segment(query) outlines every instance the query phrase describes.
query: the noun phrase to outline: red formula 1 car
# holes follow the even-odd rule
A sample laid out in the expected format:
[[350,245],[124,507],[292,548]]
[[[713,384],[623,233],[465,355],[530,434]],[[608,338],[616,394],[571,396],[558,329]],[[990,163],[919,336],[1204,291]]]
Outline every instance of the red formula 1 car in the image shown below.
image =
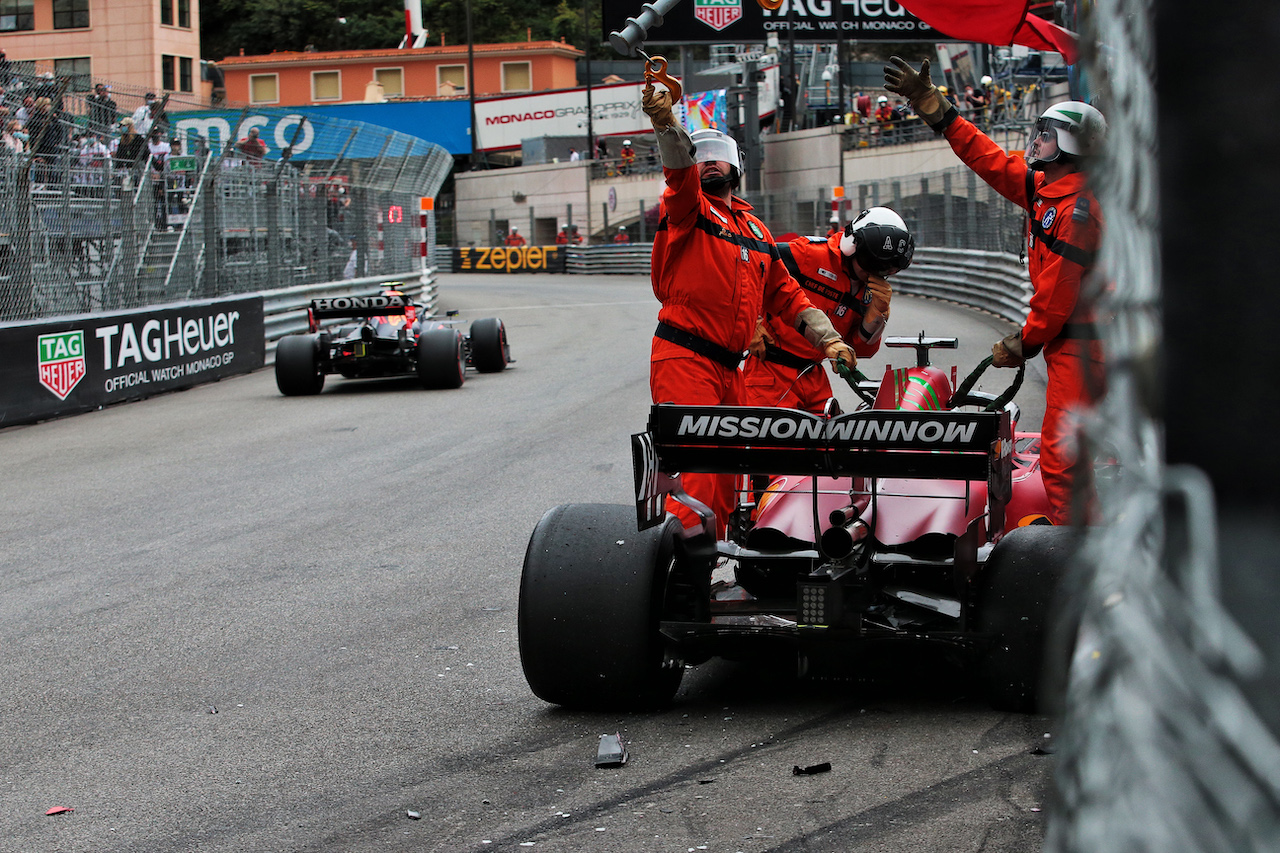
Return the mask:
[[[334,297],[312,300],[309,309],[310,334],[288,335],[279,341],[276,353],[275,372],[278,389],[286,396],[317,394],[322,390],[326,375],[336,373],[346,378],[368,378],[415,374],[426,389],[461,387],[468,366],[480,372],[500,372],[513,362],[504,324],[497,317],[474,320],[467,336],[453,327],[455,312],[448,312],[445,322],[426,316],[423,308],[398,291],[392,290],[375,295]],[[338,319],[350,321],[323,328],[325,321]]]
[[[520,590],[519,643],[524,674],[536,696],[567,707],[626,709],[659,706],[674,697],[685,668],[715,656],[740,657],[780,644],[794,649],[803,676],[844,675],[881,642],[938,646],[973,665],[996,707],[1031,711],[1037,703],[1050,600],[1074,544],[1074,530],[1046,525],[1047,503],[1038,467],[1039,434],[1015,434],[1019,409],[1004,398],[954,387],[945,372],[929,364],[930,349],[956,346],[955,338],[886,338],[886,345],[916,349],[918,363],[859,386],[867,405],[852,413],[821,416],[790,409],[657,405],[652,408],[647,431],[633,437],[636,506],[566,504],[545,513],[527,547]],[[732,473],[744,484],[725,539],[717,541],[711,511],[682,492],[678,472]],[[699,512],[704,528],[687,532],[663,510],[669,494]]]

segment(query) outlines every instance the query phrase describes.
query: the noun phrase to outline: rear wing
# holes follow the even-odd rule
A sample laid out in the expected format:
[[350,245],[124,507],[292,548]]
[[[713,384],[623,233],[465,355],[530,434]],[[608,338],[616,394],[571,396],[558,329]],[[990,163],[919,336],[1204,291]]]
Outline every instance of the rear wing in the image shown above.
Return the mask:
[[315,321],[337,318],[355,318],[408,313],[408,309],[414,305],[411,299],[405,295],[385,294],[366,296],[344,296],[313,299],[310,303],[310,312]]
[[987,480],[993,523],[1003,523],[1003,508],[1011,494],[1013,437],[1009,412],[867,410],[826,418],[800,410],[748,407],[683,406],[665,404],[652,406],[647,431],[632,436],[638,529],[655,526],[664,519],[666,494],[682,494],[677,473],[776,474],[967,480]]

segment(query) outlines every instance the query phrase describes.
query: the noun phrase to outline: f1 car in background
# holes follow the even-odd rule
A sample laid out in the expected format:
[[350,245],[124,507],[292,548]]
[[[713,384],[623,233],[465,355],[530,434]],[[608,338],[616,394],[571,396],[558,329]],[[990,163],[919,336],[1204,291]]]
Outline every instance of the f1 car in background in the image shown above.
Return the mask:
[[[421,315],[422,307],[398,291],[387,291],[377,295],[335,297],[312,300],[309,309],[310,333],[281,337],[276,349],[275,372],[278,389],[286,396],[318,394],[323,388],[326,375],[336,373],[348,379],[416,375],[426,389],[458,388],[463,384],[468,366],[482,373],[500,372],[513,362],[504,324],[499,318],[475,319],[467,336],[454,327],[456,312],[448,312],[445,322]],[[357,321],[322,329],[323,321],[336,319]]]
[[[1026,711],[1037,707],[1051,598],[1074,546],[1075,530],[1047,525],[1037,434],[1015,434],[1019,408],[1003,396],[968,391],[928,362],[930,348],[957,346],[954,338],[887,338],[887,345],[917,349],[916,366],[887,372],[880,383],[859,382],[866,405],[853,413],[821,416],[791,409],[654,405],[646,432],[633,436],[636,505],[566,504],[547,511],[532,534],[525,557],[517,616],[523,672],[534,693],[548,702],[574,708],[637,709],[671,701],[687,668],[717,656],[736,659],[779,647],[794,650],[801,675],[848,677],[884,643],[928,645],[974,669],[990,700],[999,708]],[[681,491],[679,471],[738,475],[740,499],[721,540],[711,510]],[[664,508],[669,494],[700,514],[702,529],[685,530]]]

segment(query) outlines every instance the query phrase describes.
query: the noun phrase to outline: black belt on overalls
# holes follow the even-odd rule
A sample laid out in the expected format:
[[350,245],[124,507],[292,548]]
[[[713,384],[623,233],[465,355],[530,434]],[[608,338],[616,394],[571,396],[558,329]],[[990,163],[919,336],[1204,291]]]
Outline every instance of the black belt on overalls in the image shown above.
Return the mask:
[[737,369],[743,359],[743,353],[730,350],[706,339],[660,321],[655,332],[655,337],[665,340],[704,356],[730,369]]
[[771,344],[766,344],[764,360],[775,363],[798,370],[804,370],[818,363],[812,359],[807,359]]

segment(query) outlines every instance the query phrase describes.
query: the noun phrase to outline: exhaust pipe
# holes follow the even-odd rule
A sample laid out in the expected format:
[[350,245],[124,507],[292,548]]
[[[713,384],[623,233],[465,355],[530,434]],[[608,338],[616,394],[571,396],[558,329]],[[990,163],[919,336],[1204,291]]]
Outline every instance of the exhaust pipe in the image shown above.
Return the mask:
[[[857,543],[865,539],[869,532],[869,526],[860,519],[855,519],[846,524],[829,528],[821,534],[820,541],[821,550],[828,557],[834,559],[842,559],[850,555]],[[837,511],[831,514],[834,516],[843,511]]]

